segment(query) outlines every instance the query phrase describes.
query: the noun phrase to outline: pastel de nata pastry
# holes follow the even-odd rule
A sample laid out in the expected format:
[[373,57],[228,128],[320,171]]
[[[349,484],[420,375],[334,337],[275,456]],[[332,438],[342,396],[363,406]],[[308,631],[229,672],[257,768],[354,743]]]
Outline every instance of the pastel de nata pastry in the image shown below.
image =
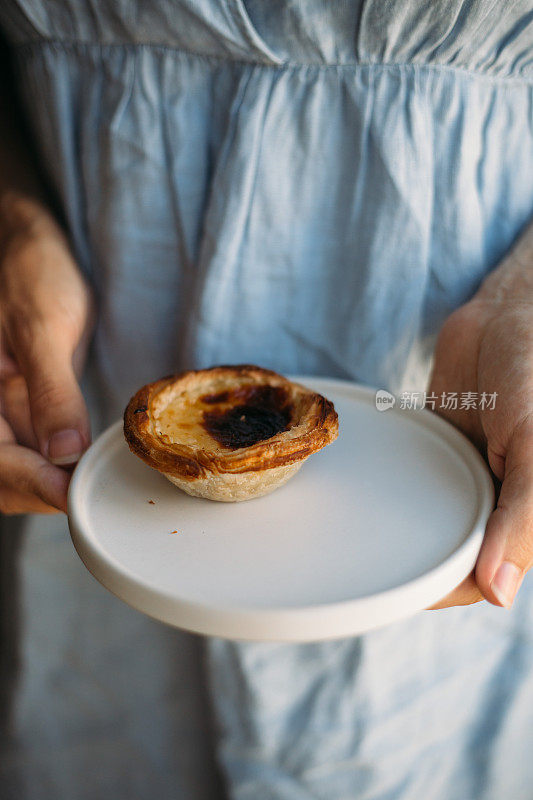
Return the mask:
[[124,434],[131,450],[150,466],[160,471],[174,484],[189,494],[227,502],[238,501],[267,494],[288,480],[310,455],[336,439],[338,432],[338,418],[332,403],[322,396],[269,370],[251,365],[235,365],[186,372],[156,381],[141,388],[130,401],[124,414]]

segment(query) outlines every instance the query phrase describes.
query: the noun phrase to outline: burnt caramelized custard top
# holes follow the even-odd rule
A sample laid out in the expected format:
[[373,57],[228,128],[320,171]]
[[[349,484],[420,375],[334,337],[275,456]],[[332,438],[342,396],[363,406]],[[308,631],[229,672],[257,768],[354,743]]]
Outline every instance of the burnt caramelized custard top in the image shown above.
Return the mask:
[[232,476],[231,480],[246,483],[247,473],[252,473],[254,482],[267,470],[295,465],[333,441],[338,436],[338,419],[333,404],[321,395],[272,371],[253,365],[215,366],[204,370],[189,371],[164,378],[142,387],[131,399],[125,411],[124,424],[125,437],[132,451],[148,464],[174,480],[224,482]]
[[292,412],[292,405],[284,388],[265,385],[250,385],[214,394],[206,394],[199,398],[202,403],[220,407],[204,411],[202,420],[205,431],[223,447],[233,449],[248,447],[270,438],[278,433],[291,428]]

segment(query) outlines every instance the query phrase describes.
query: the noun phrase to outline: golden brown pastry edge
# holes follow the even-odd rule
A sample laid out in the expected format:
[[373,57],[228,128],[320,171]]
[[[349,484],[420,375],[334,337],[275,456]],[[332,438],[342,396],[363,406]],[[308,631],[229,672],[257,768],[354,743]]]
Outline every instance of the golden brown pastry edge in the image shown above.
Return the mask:
[[[124,414],[124,435],[131,450],[147,464],[161,472],[191,481],[204,477],[209,473],[243,473],[270,469],[302,461],[336,439],[338,434],[338,417],[332,403],[321,395],[270,370],[248,364],[242,365],[223,365],[201,370],[191,370],[165,377],[144,386],[130,399]],[[165,443],[151,431],[153,425],[149,412],[152,402],[157,395],[171,384],[181,383],[186,391],[187,385],[198,385],[198,381],[208,382],[218,377],[231,379],[236,383],[245,378],[254,380],[258,384],[276,386],[285,388],[290,398],[306,399],[310,405],[297,423],[305,427],[302,435],[290,438],[282,433],[251,446],[222,453],[213,453],[178,443]]]

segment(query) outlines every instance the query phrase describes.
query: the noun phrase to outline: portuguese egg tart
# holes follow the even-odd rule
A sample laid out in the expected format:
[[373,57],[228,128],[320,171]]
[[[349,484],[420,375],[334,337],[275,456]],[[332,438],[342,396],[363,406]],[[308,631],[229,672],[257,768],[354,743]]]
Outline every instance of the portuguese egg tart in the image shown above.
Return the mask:
[[267,494],[287,481],[310,455],[335,440],[338,434],[338,418],[332,403],[322,396],[274,372],[252,365],[235,365],[186,372],[150,383],[139,390],[130,401],[124,414],[124,434],[131,450],[150,466],[160,471],[174,484],[189,494],[227,502],[238,501]]

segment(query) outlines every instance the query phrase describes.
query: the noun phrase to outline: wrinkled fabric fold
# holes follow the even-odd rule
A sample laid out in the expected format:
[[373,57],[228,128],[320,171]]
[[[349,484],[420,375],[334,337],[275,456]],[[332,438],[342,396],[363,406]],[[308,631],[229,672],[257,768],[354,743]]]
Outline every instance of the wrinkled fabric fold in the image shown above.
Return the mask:
[[[80,261],[92,277],[102,301],[97,354],[116,414],[132,391],[156,374],[195,365],[257,360],[280,371],[327,374],[393,389],[423,383],[436,330],[453,309],[467,300],[510,245],[531,214],[533,158],[530,84],[417,65],[275,68],[229,61],[210,63],[186,53],[153,47],[107,47],[43,42],[17,50],[22,90],[49,175],[62,201]],[[133,367],[128,356],[133,348],[140,356]]]

